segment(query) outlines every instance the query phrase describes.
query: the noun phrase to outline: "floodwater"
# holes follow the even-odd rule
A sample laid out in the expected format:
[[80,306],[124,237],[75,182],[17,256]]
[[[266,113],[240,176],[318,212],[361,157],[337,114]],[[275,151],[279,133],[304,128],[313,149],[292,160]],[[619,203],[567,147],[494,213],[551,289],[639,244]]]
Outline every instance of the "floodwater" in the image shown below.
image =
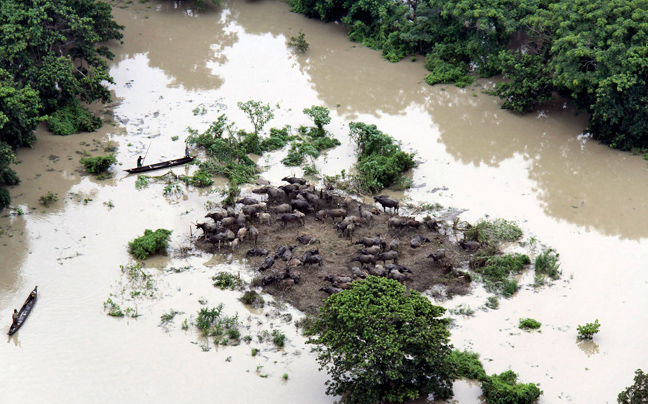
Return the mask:
[[[183,3],[159,0],[113,8],[117,22],[126,26],[124,44],[111,43],[115,101],[101,111],[110,122],[99,131],[58,138],[41,131],[34,149],[19,150],[21,185],[11,189],[14,206],[0,220],[0,324],[10,325],[11,310],[20,306],[33,286],[39,285],[39,301],[23,328],[0,347],[0,396],[3,402],[38,403],[173,402],[332,403],[337,398],[324,395],[326,377],[293,324],[302,314],[280,303],[251,311],[237,300],[241,293],[215,289],[210,278],[218,271],[229,271],[249,280],[251,275],[242,264],[204,254],[182,255],[182,247],[189,245],[191,223],[203,219],[208,201],[218,201],[219,194],[184,188],[165,196],[160,182],[137,191],[134,177],[123,172],[142,154],[149,163],[182,155],[188,126],[202,131],[223,112],[242,129],[252,128],[235,103],[252,99],[270,103],[277,110],[268,127],[309,125],[301,109],[320,104],[332,110],[332,123],[326,127],[344,143],[315,162],[321,173],[331,175],[350,170],[355,157],[347,136],[349,121],[373,123],[417,153],[421,164],[413,171],[414,188],[402,194],[415,203],[436,203],[465,210],[461,218],[472,222],[487,215],[518,221],[527,236],[559,251],[563,278],[552,285],[534,290],[532,273],[521,277],[522,290],[495,310],[480,310],[488,296],[478,287],[471,295],[438,304],[451,308],[464,303],[477,311],[472,317],[457,317],[451,336],[455,347],[479,352],[488,374],[513,369],[523,382],[536,382],[544,392],[539,403],[613,403],[620,391],[632,383],[633,371],[648,364],[646,296],[648,292],[648,232],[646,162],[640,157],[614,151],[580,136],[587,120],[559,101],[534,115],[518,116],[499,109],[499,99],[481,93],[494,84],[483,80],[476,87],[426,86],[422,58],[391,65],[374,52],[348,41],[341,26],[308,20],[290,12],[285,3],[271,1],[229,2],[198,14]],[[174,230],[168,256],[148,259],[145,268],[154,281],[152,297],[133,297],[120,267],[133,264],[126,245],[149,228]],[[181,322],[194,318],[201,307],[213,307],[222,302],[228,314],[238,313],[244,334],[254,337],[250,344],[216,348],[191,327],[183,331]],[[84,174],[78,161],[85,153],[100,154],[109,143],[118,146],[118,163],[111,178],[101,180]],[[260,158],[265,178],[275,182],[288,173],[302,174],[300,169],[287,169],[280,164],[285,150]],[[479,385],[458,381],[451,403],[481,403]],[[139,313],[139,318],[111,318],[103,308],[108,297]],[[578,343],[576,326],[599,319],[601,330],[592,343]],[[282,351],[255,336],[277,328],[286,334],[288,343]],[[285,43],[302,29],[311,49],[299,56]],[[542,323],[541,332],[523,332],[516,327],[521,317],[532,317]],[[39,204],[39,198],[51,191],[60,198],[48,208]],[[180,311],[169,325],[161,325],[160,315]]]

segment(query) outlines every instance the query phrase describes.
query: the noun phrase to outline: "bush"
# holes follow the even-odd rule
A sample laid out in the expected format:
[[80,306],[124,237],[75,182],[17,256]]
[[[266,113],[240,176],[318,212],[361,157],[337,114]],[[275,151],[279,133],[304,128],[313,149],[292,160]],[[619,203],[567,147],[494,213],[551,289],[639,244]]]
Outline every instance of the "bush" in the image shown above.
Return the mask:
[[522,329],[537,329],[541,327],[541,323],[531,318],[523,318],[525,319],[520,318],[519,323],[519,328]]
[[482,220],[471,226],[465,233],[464,236],[466,240],[471,240],[478,241],[482,243],[501,242],[510,242],[519,240],[523,234],[522,230],[513,222],[502,219],[496,219],[492,221]]
[[239,300],[245,304],[249,305],[253,307],[258,308],[264,307],[265,301],[257,292],[252,290],[247,290]]
[[302,31],[301,28],[297,36],[292,36],[288,42],[286,43],[290,47],[295,47],[297,51],[301,53],[305,53],[309,48],[309,44],[305,39],[305,35]]
[[280,332],[280,331],[276,329],[272,331],[273,341],[274,345],[275,345],[280,348],[283,348],[285,344],[286,336],[286,335]]
[[545,274],[556,281],[560,276],[558,269],[560,265],[558,262],[558,254],[552,249],[548,249],[539,254],[536,258],[534,265],[536,274]]
[[483,268],[475,268],[476,271],[481,273],[487,289],[496,292],[502,292],[503,295],[508,297],[515,293],[518,289],[517,281],[510,279],[511,275],[521,272],[526,265],[530,264],[530,260],[528,256],[522,254],[517,253],[500,256],[491,256],[486,258]]
[[80,163],[85,166],[85,170],[89,173],[94,174],[98,174],[104,171],[108,170],[109,167],[117,161],[116,157],[113,155],[106,155],[108,156],[85,157],[80,160]]
[[161,229],[154,230],[146,229],[143,236],[137,238],[129,243],[129,252],[134,255],[138,259],[143,260],[149,257],[150,255],[158,253],[165,252],[168,245],[168,239],[172,232],[171,230]]
[[17,174],[14,170],[7,167],[5,167],[4,170],[0,171],[0,184],[11,185],[17,185],[21,182]]
[[58,193],[54,193],[50,191],[47,191],[49,192],[45,195],[44,195],[39,198],[39,202],[43,205],[47,207],[49,207],[50,204],[58,201]]
[[619,394],[617,400],[618,404],[643,404],[648,403],[648,374],[644,374],[642,370],[637,369],[635,373],[634,384]]
[[228,289],[233,290],[242,288],[243,282],[239,276],[226,272],[220,272],[213,277],[212,276],[212,280],[215,281],[213,285],[222,289]]
[[201,308],[196,319],[196,325],[202,332],[205,336],[210,335],[218,338],[226,334],[231,340],[237,341],[240,337],[238,315],[233,316],[231,317],[222,315],[223,304],[219,304],[219,305],[210,309],[206,308]]
[[199,169],[191,177],[185,176],[179,178],[187,185],[192,185],[196,187],[202,188],[207,187],[213,184],[214,182],[209,173],[205,170]]
[[584,325],[580,325],[577,327],[578,333],[578,339],[592,339],[594,334],[598,333],[600,326],[597,318],[594,323],[588,323]]
[[517,383],[517,374],[510,370],[497,375],[493,375],[482,381],[482,390],[486,399],[489,404],[532,404],[538,399],[542,392],[535,384],[531,383],[525,384]]
[[89,111],[82,107],[76,99],[71,99],[67,105],[51,114],[47,120],[50,131],[57,135],[66,136],[81,131],[86,131],[91,132],[102,126],[102,120],[92,115]]
[[361,191],[366,192],[376,193],[383,189],[394,185],[403,183],[402,176],[403,172],[415,167],[414,153],[406,153],[402,151],[399,144],[390,136],[377,129],[376,125],[370,125],[359,122],[351,122],[349,135],[356,144],[358,155],[356,167],[358,171],[357,184]]
[[449,361],[454,365],[454,379],[465,378],[473,380],[484,380],[488,377],[479,358],[479,354],[474,352],[454,350],[449,357]]

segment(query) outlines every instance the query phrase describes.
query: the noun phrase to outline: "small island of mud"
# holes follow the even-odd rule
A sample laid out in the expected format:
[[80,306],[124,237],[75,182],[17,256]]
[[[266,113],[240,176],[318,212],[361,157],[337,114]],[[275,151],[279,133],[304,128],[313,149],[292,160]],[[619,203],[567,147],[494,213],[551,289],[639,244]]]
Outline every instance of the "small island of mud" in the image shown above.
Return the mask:
[[[395,209],[362,203],[340,191],[332,189],[317,189],[310,185],[291,184],[276,187],[266,186],[255,189],[253,194],[238,200],[234,207],[224,208],[210,213],[216,220],[205,216],[206,231],[199,230],[196,244],[198,248],[216,254],[232,254],[232,258],[245,261],[255,274],[252,286],[262,286],[265,292],[284,300],[306,313],[315,313],[329,293],[348,287],[348,283],[371,274],[387,276],[399,280],[409,288],[422,292],[432,290],[435,297],[447,298],[468,293],[471,288],[471,274],[458,269],[469,261],[471,252],[440,231],[440,224],[429,216],[422,220],[397,215]],[[310,265],[301,261],[308,250],[321,257],[321,265],[316,261]],[[304,214],[292,214],[300,219],[284,223],[282,216],[298,210],[292,207],[300,207]],[[268,255],[251,256],[251,249],[266,250]],[[395,250],[397,254],[388,254],[385,262],[379,254]],[[377,240],[365,240],[367,245],[362,244],[363,239],[379,239],[377,246],[368,245]],[[253,228],[259,231],[256,244],[251,236],[254,232]],[[354,223],[350,228],[341,229],[348,222]],[[358,257],[369,262],[362,263],[352,259]],[[229,239],[225,236],[226,230],[231,231]],[[280,256],[276,253],[292,248]],[[397,255],[396,261],[388,258]],[[221,216],[233,218],[222,220]]]

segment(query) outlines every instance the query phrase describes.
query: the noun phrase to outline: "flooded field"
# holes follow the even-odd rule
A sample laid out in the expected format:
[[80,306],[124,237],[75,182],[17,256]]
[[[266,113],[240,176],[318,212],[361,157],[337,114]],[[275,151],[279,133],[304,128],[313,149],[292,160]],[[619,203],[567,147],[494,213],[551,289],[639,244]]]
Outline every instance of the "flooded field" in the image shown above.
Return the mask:
[[[5,210],[0,221],[0,322],[8,329],[13,309],[20,306],[33,286],[39,285],[39,302],[21,330],[0,346],[0,396],[7,402],[34,403],[176,402],[333,403],[337,398],[324,395],[326,374],[319,372],[313,353],[294,325],[303,314],[266,295],[267,306],[252,310],[239,302],[240,292],[214,289],[211,278],[218,271],[228,271],[249,281],[254,274],[243,263],[195,251],[183,254],[190,241],[192,224],[204,217],[207,202],[220,200],[218,193],[190,188],[164,194],[164,183],[136,189],[136,176],[125,173],[141,154],[150,163],[182,156],[188,126],[202,131],[223,112],[243,130],[253,128],[235,103],[252,99],[269,103],[277,109],[267,128],[310,124],[301,109],[319,104],[331,109],[332,123],[327,127],[343,144],[314,162],[322,174],[333,175],[350,169],[356,159],[347,135],[349,121],[372,123],[402,142],[404,149],[417,152],[420,164],[413,172],[414,187],[399,196],[413,203],[436,203],[464,210],[460,218],[472,222],[485,216],[517,221],[527,235],[560,252],[562,278],[550,286],[534,289],[532,273],[521,277],[522,290],[509,300],[501,299],[499,310],[481,310],[488,296],[480,287],[464,297],[434,303],[452,308],[464,303],[476,310],[472,317],[455,316],[452,344],[480,353],[488,374],[514,369],[521,381],[538,383],[544,392],[539,403],[614,403],[619,392],[632,383],[635,368],[647,370],[648,352],[643,346],[647,325],[648,262],[647,165],[641,157],[613,151],[581,136],[586,120],[558,100],[539,113],[521,117],[499,109],[500,101],[481,92],[494,84],[484,80],[474,87],[426,86],[422,58],[390,65],[375,52],[348,41],[342,26],[315,22],[289,12],[286,3],[230,1],[199,14],[182,3],[160,0],[129,5],[115,2],[114,16],[125,28],[124,44],[111,43],[114,103],[100,109],[108,123],[99,131],[58,138],[40,130],[34,149],[19,150],[17,170],[23,184],[10,189],[14,208]],[[126,245],[148,229],[173,229],[168,256],[147,259],[145,269],[151,280],[150,295],[137,295],[122,268],[134,264]],[[238,314],[243,334],[252,336],[252,342],[217,348],[193,327],[183,330],[183,320],[193,321],[200,309],[221,304],[226,315]],[[101,180],[83,173],[79,160],[86,153],[101,154],[114,144],[119,162],[109,178]],[[286,150],[260,157],[264,177],[276,184],[287,174],[301,175],[301,169],[289,169],[280,164]],[[481,403],[479,385],[458,381],[452,403]],[[103,304],[110,298],[140,314],[137,318],[108,317]],[[592,342],[578,342],[576,327],[598,319],[602,327]],[[305,55],[297,55],[285,43],[302,29],[311,48]],[[523,316],[542,321],[541,332],[523,332],[516,327]],[[275,330],[287,335],[284,349],[257,337]],[[49,191],[60,198],[48,208],[38,202]],[[162,324],[161,315],[178,312],[170,323]],[[182,166],[173,169],[178,175],[188,170]]]

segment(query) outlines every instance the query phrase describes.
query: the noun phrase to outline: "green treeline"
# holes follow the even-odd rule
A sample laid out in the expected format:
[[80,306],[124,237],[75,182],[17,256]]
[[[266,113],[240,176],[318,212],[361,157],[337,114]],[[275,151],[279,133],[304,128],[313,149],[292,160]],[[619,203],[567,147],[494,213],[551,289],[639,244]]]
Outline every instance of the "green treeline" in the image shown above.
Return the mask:
[[[110,94],[104,83],[113,82],[109,75],[106,60],[113,56],[106,46],[97,45],[112,39],[121,40],[123,28],[114,21],[110,4],[97,0],[3,0],[0,4],[0,185],[15,185],[20,181],[9,165],[15,162],[15,152],[18,147],[29,146],[36,140],[34,132],[40,121],[48,121],[51,130],[59,134],[69,134],[81,130],[93,130],[101,125],[101,120],[90,115],[79,102],[110,101]],[[0,210],[10,204],[9,192],[0,186]]]
[[425,67],[430,71],[425,80],[430,84],[449,83],[465,86],[474,83],[474,76],[485,77],[502,74],[509,80],[497,86],[493,93],[503,99],[503,108],[518,112],[528,112],[557,94],[570,98],[578,109],[589,114],[588,131],[594,138],[609,146],[623,150],[648,149],[648,86],[648,0],[396,0],[289,0],[293,11],[326,21],[339,21],[347,25],[350,39],[375,49],[381,49],[385,58],[394,62],[408,55],[417,53],[426,55]]

